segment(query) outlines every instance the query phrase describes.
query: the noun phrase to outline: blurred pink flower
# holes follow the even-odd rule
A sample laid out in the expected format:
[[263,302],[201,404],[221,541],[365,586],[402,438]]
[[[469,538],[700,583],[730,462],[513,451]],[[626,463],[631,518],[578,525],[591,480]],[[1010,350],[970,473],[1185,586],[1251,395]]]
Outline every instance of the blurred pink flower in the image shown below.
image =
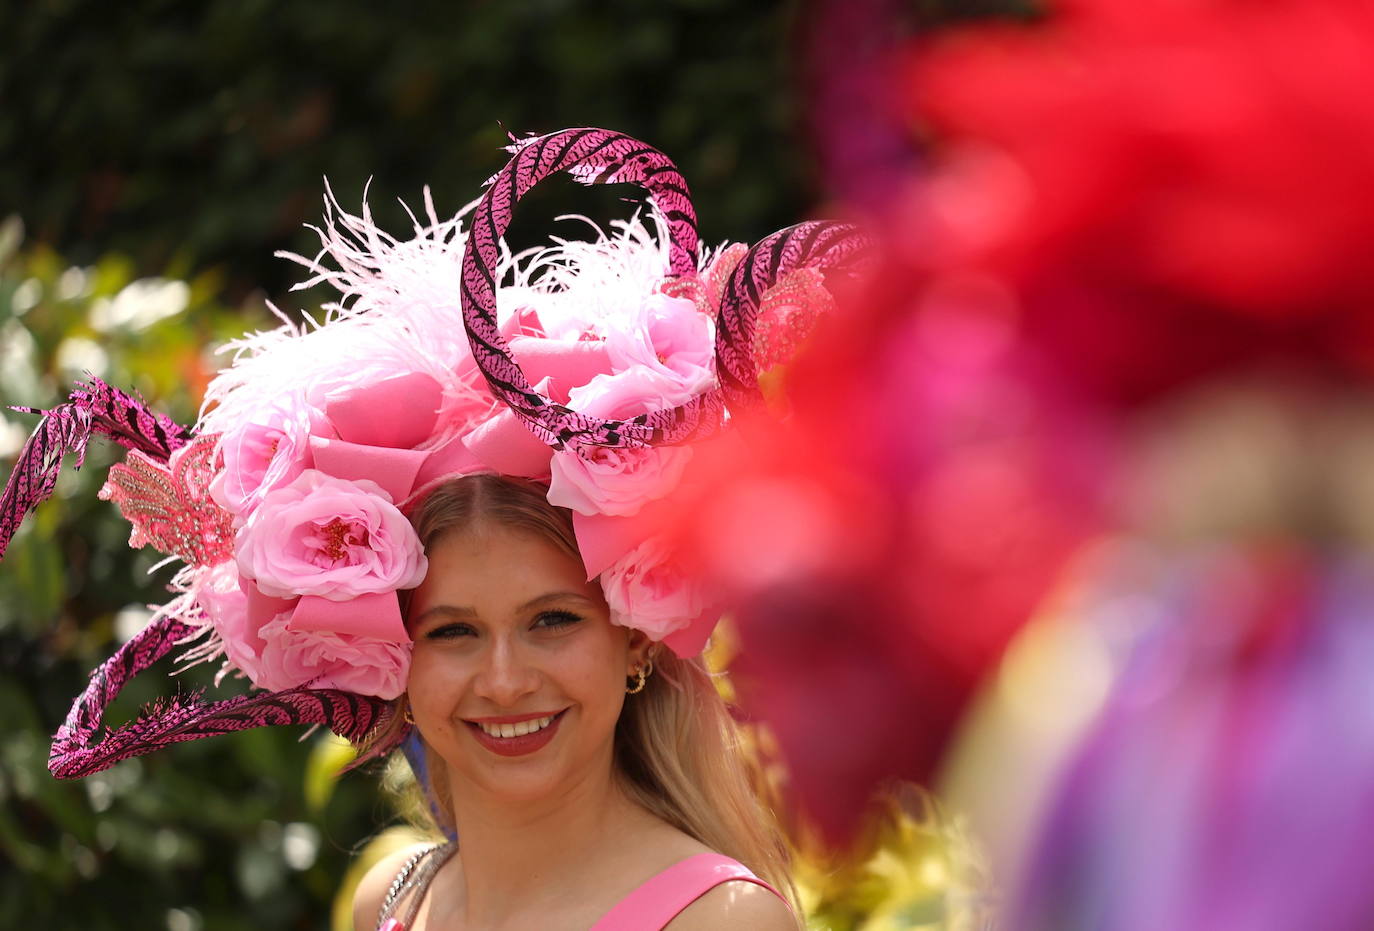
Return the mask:
[[237,537],[236,552],[239,569],[268,597],[315,595],[337,601],[368,593],[383,593],[416,586],[423,580],[427,565],[422,546],[411,525],[380,486],[367,480],[345,481],[308,469],[289,485],[267,494]]
[[1354,0],[1277,0],[1265,3],[1183,2],[1124,4],[1114,0],[1063,0],[1036,24],[977,24],[910,45],[907,116],[937,140],[931,148],[932,176],[915,197],[897,198],[912,257],[943,272],[981,271],[1013,283],[1019,291],[1018,325],[1091,391],[1125,402],[1146,399],[1225,368],[1272,357],[1369,373],[1374,355],[1368,309],[1374,297],[1374,263],[1368,261],[1374,214],[1363,208],[1374,185],[1374,113],[1366,104],[1374,88],[1374,7]]

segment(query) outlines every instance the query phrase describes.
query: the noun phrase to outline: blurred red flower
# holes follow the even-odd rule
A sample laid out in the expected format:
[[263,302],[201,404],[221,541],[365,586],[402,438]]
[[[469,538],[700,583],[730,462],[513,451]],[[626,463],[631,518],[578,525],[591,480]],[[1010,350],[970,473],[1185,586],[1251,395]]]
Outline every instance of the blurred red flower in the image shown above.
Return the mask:
[[674,502],[677,538],[697,574],[735,606],[742,649],[730,669],[745,711],[767,722],[786,758],[793,797],[829,839],[841,843],[857,825],[876,788],[889,779],[930,779],[967,701],[1093,524],[1096,483],[1104,473],[1095,439],[1052,393],[1025,390],[1034,381],[994,334],[907,314],[905,287],[889,293],[870,290],[826,319],[788,374],[789,417],[740,418],[741,446],[723,443],[697,451]]
[[912,255],[938,269],[978,268],[1009,280],[1022,294],[1025,335],[1047,349],[1089,389],[1114,399],[1135,400],[1244,361],[1372,370],[1374,358],[1374,107],[1374,6],[1360,0],[1161,0],[1146,4],[1109,0],[1064,0],[1044,22],[974,27],[913,44],[907,51],[907,116],[934,135],[934,177],[918,196],[929,223],[913,224]]

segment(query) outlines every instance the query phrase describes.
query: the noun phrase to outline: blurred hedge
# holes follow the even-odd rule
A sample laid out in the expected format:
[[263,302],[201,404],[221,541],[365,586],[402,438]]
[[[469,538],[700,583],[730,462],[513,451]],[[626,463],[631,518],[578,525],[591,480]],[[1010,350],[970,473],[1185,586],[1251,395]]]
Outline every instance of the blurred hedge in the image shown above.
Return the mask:
[[270,256],[276,248],[309,245],[300,224],[317,216],[322,175],[331,178],[343,202],[356,205],[368,177],[379,205],[401,197],[418,202],[421,185],[432,184],[441,211],[453,211],[478,194],[480,183],[500,166],[506,129],[518,134],[597,124],[636,134],[678,158],[695,193],[707,240],[756,238],[793,220],[811,198],[791,87],[790,6],[706,0],[638,0],[375,4],[362,2],[286,3],[222,0],[183,4],[145,0],[117,4],[43,0],[1,13],[0,151],[19,156],[0,161],[0,205],[23,216],[34,236],[84,264],[113,248],[130,255],[139,268],[162,268],[179,256],[230,268],[234,280],[279,292],[290,273]]

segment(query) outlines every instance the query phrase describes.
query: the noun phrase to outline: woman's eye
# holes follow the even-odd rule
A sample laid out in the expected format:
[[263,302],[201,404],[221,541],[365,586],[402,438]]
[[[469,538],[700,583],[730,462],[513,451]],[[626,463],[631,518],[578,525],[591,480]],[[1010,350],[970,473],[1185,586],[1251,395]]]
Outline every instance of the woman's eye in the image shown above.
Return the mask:
[[468,624],[452,623],[433,628],[425,633],[425,639],[451,639],[466,636],[475,632]]
[[538,615],[535,622],[535,626],[547,629],[552,628],[563,628],[579,622],[583,619],[578,615],[565,611],[547,611]]

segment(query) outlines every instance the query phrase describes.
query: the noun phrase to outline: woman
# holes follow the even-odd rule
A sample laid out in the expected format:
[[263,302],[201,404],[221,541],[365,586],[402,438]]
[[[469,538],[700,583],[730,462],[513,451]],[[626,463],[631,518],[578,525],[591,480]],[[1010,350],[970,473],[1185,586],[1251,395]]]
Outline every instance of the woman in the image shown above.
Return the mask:
[[[578,128],[520,141],[472,211],[470,226],[434,217],[403,243],[330,203],[320,257],[299,260],[344,295],[321,326],[284,326],[237,342],[234,361],[210,382],[199,424],[187,429],[95,378],[41,420],[0,497],[0,552],[26,512],[53,491],[64,451],[79,453],[97,432],[130,449],[102,490],[133,524],[132,546],[150,545],[183,563],[171,583],[177,596],[97,670],[54,739],[49,769],[60,778],[80,777],[175,743],[265,725],[316,723],[364,746],[360,761],[387,754],[415,728],[425,745],[441,826],[461,837],[461,854],[432,853],[399,872],[409,900],[385,902],[401,862],[383,863],[358,892],[360,928],[401,907],[402,924],[436,927],[584,927],[608,914],[606,927],[792,927],[788,905],[749,874],[789,890],[782,847],[739,773],[733,728],[699,658],[719,614],[718,598],[683,573],[654,513],[681,489],[697,441],[730,428],[729,410],[756,400],[758,370],[777,361],[825,301],[819,268],[845,267],[862,244],[848,227],[812,221],[702,260],[686,182],[665,155],[621,133]],[[565,170],[581,180],[634,182],[649,190],[658,239],[636,218],[594,243],[561,243],[522,260],[500,242],[516,201],[542,178]],[[186,661],[218,660],[257,690],[220,702],[180,695],[108,734],[100,729],[104,709],[129,679],[187,643]]]
[[[386,916],[415,914],[404,928],[706,928],[791,929],[798,926],[786,899],[742,877],[713,885],[718,877],[748,874],[723,868],[704,854],[725,853],[777,888],[789,891],[784,844],[748,784],[736,755],[734,726],[700,660],[681,661],[636,630],[613,625],[600,587],[587,581],[568,512],[550,505],[541,486],[487,474],[455,480],[431,494],[413,518],[429,559],[429,574],[408,600],[407,625],[414,642],[405,703],[425,746],[430,790],[443,828],[456,832],[460,843],[429,881],[409,891]],[[379,863],[361,883],[355,901],[355,928],[381,927],[378,917],[388,889],[419,849],[405,850]],[[677,864],[687,866],[679,881],[631,909],[605,916],[638,887]],[[693,857],[707,872],[692,874]]]

